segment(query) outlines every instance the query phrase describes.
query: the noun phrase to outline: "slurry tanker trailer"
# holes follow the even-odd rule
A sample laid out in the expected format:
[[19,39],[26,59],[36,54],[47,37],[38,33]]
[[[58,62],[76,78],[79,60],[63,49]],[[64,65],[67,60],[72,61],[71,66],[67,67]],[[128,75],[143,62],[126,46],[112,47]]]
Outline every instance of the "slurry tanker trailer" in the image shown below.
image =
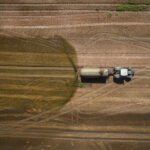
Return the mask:
[[85,80],[86,79],[91,79],[98,78],[96,79],[101,78],[108,78],[111,74],[112,76],[112,73],[109,69],[105,68],[81,68],[80,73],[81,81]]
[[113,76],[114,79],[131,79],[134,75],[135,72],[131,69],[133,68],[127,67],[115,67],[112,72],[110,69],[106,68],[81,68],[80,73],[81,81],[85,80],[86,79],[92,79],[90,78],[96,79],[94,78],[98,79],[103,78],[107,79],[109,76]]

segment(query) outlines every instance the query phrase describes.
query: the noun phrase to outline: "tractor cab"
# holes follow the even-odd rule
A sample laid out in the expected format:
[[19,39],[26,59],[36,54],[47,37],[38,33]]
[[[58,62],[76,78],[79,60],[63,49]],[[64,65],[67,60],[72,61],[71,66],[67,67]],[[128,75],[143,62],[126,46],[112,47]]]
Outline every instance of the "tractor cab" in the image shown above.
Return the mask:
[[125,68],[121,67],[115,67],[114,70],[114,76],[113,74],[114,78],[119,79],[131,79],[134,75],[135,72],[129,67]]

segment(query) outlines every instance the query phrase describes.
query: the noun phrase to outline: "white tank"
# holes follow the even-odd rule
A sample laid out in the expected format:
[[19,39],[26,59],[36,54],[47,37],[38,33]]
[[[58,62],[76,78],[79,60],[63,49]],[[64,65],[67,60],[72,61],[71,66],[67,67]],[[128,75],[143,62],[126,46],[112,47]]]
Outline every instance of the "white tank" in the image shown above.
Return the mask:
[[82,68],[80,71],[80,76],[83,77],[108,77],[109,75],[109,70],[108,69],[96,68]]

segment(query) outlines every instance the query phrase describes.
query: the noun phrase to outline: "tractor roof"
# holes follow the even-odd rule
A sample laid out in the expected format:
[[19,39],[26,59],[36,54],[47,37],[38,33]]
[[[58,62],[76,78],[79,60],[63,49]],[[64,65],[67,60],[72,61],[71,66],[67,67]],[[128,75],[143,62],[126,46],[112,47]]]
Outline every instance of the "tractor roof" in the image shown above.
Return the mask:
[[128,69],[121,69],[120,73],[122,77],[123,76],[127,76],[128,74]]

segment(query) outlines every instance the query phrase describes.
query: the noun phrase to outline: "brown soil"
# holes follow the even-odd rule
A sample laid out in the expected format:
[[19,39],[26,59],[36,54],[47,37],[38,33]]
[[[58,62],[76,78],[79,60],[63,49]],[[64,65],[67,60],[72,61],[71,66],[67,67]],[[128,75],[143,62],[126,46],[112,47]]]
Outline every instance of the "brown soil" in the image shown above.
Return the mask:
[[[42,149],[40,148],[49,149],[50,146],[53,150],[58,149],[112,149],[114,150],[137,149],[150,150],[150,119],[149,121],[150,108],[150,40],[149,36],[150,32],[150,15],[149,11],[145,12],[123,12],[107,11],[83,10],[84,5],[70,5],[63,5],[65,10],[49,11],[41,12],[37,10],[32,12],[15,10],[16,8],[7,7],[0,17],[1,26],[0,27],[0,35],[24,37],[39,37],[48,38],[56,35],[60,35],[66,39],[76,50],[78,61],[78,68],[86,66],[96,67],[94,66],[103,67],[128,66],[132,67],[136,72],[135,76],[132,81],[121,84],[114,83],[111,77],[106,84],[102,83],[95,83],[86,85],[82,88],[78,88],[73,98],[61,110],[52,112],[48,111],[40,112],[37,114],[25,114],[22,116],[11,110],[9,114],[6,107],[1,110],[0,118],[3,118],[1,122],[1,137],[10,137],[1,139],[0,141],[7,141],[14,147],[19,149],[22,145],[27,149]],[[101,1],[95,0],[92,5],[88,4],[90,8],[96,5],[96,3],[115,5],[119,0],[105,0]],[[7,51],[0,54],[0,63],[4,66],[4,57],[8,56]],[[11,58],[18,56],[17,60],[26,63],[26,60],[20,58],[19,53],[11,54]],[[9,149],[8,144],[3,144],[3,149]],[[42,54],[43,58],[51,57],[47,54]],[[84,3],[79,1],[69,1],[71,3]],[[48,64],[48,61],[44,60],[41,64]],[[30,3],[22,0],[17,3]],[[46,3],[55,3],[51,0],[47,0]],[[92,1],[86,0],[85,3],[90,3]],[[15,9],[11,13],[8,9]],[[61,1],[61,3],[67,3],[68,1]],[[35,58],[40,57],[36,53]],[[75,6],[77,10],[72,10]],[[15,65],[15,60],[11,62]],[[20,138],[19,143],[16,142]],[[12,141],[15,141],[16,146]],[[126,1],[119,1],[121,3]],[[27,53],[25,55],[31,55]],[[9,119],[3,119],[7,117]],[[42,2],[39,0],[38,3]],[[60,1],[55,2],[60,3]],[[30,59],[32,64],[32,59]]]

